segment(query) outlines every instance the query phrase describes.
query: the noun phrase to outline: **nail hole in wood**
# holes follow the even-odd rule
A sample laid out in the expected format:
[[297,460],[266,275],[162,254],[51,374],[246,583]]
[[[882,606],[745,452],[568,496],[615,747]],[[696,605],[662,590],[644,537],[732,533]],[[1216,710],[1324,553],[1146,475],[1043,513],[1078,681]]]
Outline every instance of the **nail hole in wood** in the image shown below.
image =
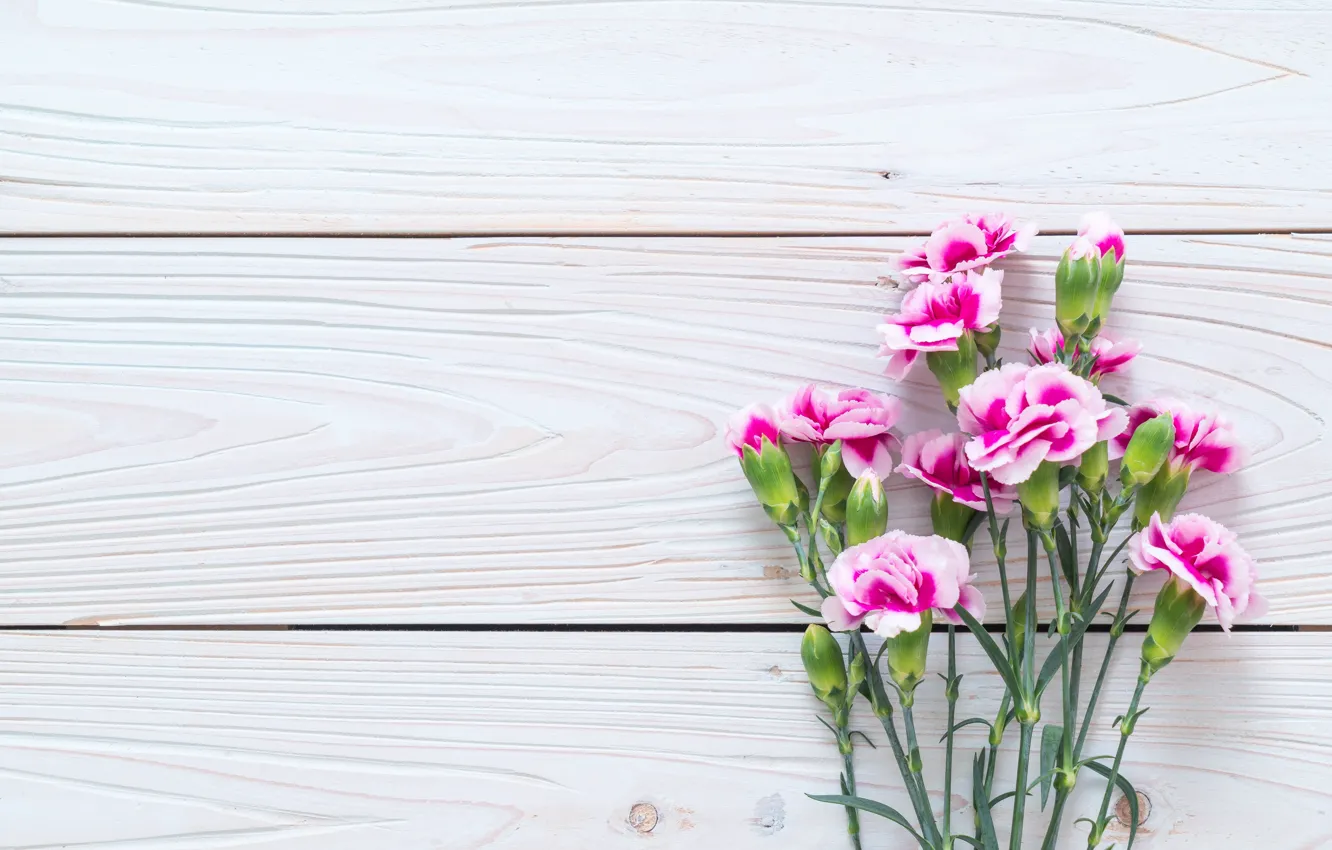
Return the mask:
[[627,821],[628,825],[637,832],[641,834],[650,834],[657,824],[659,815],[655,807],[651,803],[641,802],[632,806]]

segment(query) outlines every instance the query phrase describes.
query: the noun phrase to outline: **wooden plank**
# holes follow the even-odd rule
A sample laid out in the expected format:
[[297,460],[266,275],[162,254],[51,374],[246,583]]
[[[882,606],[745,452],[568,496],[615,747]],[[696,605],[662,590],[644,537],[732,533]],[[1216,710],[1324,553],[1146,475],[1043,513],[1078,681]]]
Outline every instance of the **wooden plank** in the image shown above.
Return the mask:
[[[260,846],[292,850],[632,847],[645,837],[627,821],[637,805],[642,830],[661,847],[841,848],[842,811],[805,799],[836,785],[838,757],[802,675],[796,634],[657,634],[84,632],[0,634],[0,805],[8,848],[222,848]],[[1191,637],[1184,656],[1147,691],[1150,706],[1128,751],[1125,773],[1151,803],[1138,847],[1148,850],[1247,850],[1280,835],[1280,847],[1332,847],[1332,634],[1219,635]],[[1000,689],[969,639],[963,639],[961,717],[995,712]],[[930,682],[918,702],[927,774],[940,807],[942,716],[938,683]],[[1110,718],[1125,706],[1134,675],[1133,649],[1116,664],[1089,753],[1110,749]],[[861,749],[862,790],[870,796],[906,806],[889,754]],[[866,822],[867,848],[905,848],[904,838],[883,820]],[[1088,774],[1069,809],[1074,817],[1090,815],[1099,802],[1100,782]],[[872,716],[855,720],[880,745],[885,737]],[[1085,844],[1085,833],[1069,819],[1067,847]],[[969,729],[959,764],[984,736]],[[962,813],[969,782],[962,782],[953,801]],[[1036,813],[1030,847],[1044,820]]]
[[934,6],[837,0],[621,3],[388,0],[199,2],[47,0],[0,4],[0,232],[65,232],[425,232],[436,234],[543,232],[918,232],[962,208],[1003,206],[1067,229],[1088,205],[1109,206],[1135,229],[1317,229],[1332,226],[1332,179],[1324,160],[1332,94],[1332,8],[1309,0],[1147,3],[962,0]]
[[[721,425],[733,408],[777,397],[806,379],[902,393],[905,431],[948,423],[926,369],[898,389],[880,375],[873,325],[899,294],[878,280],[900,239],[210,240],[11,240],[0,255],[4,442],[0,458],[0,621],[12,624],[395,622],[771,622],[800,618],[787,600],[804,593],[785,541],[759,510],[721,440]],[[1326,237],[1152,237],[1133,240],[1134,268],[1118,299],[1117,328],[1149,343],[1131,381],[1106,384],[1131,399],[1172,392],[1215,407],[1232,417],[1254,457],[1245,472],[1226,480],[1200,475],[1187,502],[1237,529],[1262,566],[1274,622],[1332,623],[1332,531],[1324,519],[1332,492],[1331,300],[1332,240]],[[1049,283],[1061,239],[1046,238],[1010,266],[1005,288],[1011,357],[1019,357],[1028,324],[1050,322]],[[928,528],[925,492],[893,481],[893,523],[919,533]],[[981,564],[987,594],[997,600],[993,569]]]

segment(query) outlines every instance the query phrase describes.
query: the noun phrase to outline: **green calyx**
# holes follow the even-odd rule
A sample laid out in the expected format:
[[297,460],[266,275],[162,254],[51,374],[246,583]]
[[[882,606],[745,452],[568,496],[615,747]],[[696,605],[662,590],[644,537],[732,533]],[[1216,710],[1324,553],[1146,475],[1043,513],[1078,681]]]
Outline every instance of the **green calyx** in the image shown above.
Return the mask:
[[751,446],[746,445],[743,449],[740,462],[743,471],[760,503],[770,510],[770,516],[775,511],[786,512],[788,508],[797,509],[801,499],[798,483],[792,470],[789,456],[783,448],[764,437],[761,441],[761,450],[757,451]]
[[801,641],[801,656],[812,690],[819,699],[835,710],[845,705],[849,686],[847,671],[844,664],[842,649],[828,629],[820,625],[809,625]]
[[1142,487],[1148,485],[1158,474],[1166,463],[1173,448],[1176,435],[1173,416],[1170,412],[1165,412],[1142,424],[1135,430],[1125,450],[1121,463],[1121,480],[1124,485]]
[[1059,513],[1059,464],[1049,461],[1043,461],[1027,480],[1017,485],[1018,498],[1022,506],[1024,523],[1031,529],[1051,529]]
[[928,367],[938,380],[945,400],[950,410],[956,410],[960,396],[960,390],[974,382],[978,374],[977,355],[977,344],[972,332],[966,331],[957,339],[957,351],[934,351],[926,353],[926,362]]
[[1124,260],[1117,257],[1113,248],[1101,257],[1099,268],[1099,278],[1096,295],[1093,306],[1092,317],[1086,335],[1093,336],[1099,331],[1110,311],[1114,296],[1122,283],[1124,275]]
[[995,355],[1001,340],[1002,332],[999,324],[995,323],[994,325],[974,333],[975,344],[978,351],[987,361]]
[[968,506],[958,503],[948,493],[938,492],[933,496],[930,507],[933,532],[943,538],[963,543],[978,511]]
[[929,636],[932,628],[932,612],[927,610],[921,613],[921,625],[913,631],[905,631],[885,640],[885,656],[891,678],[901,691],[904,705],[910,705],[911,695],[925,677]]
[[1206,608],[1206,601],[1186,583],[1173,577],[1163,587],[1157,597],[1151,621],[1142,647],[1143,677],[1144,681],[1171,662],[1194,627],[1199,623]]
[[857,545],[884,534],[888,519],[888,503],[879,478],[873,470],[866,470],[856,481],[846,500],[845,520],[848,545]]
[[1176,468],[1166,465],[1160,469],[1154,477],[1137,491],[1134,506],[1134,521],[1137,528],[1145,528],[1154,513],[1159,513],[1163,521],[1170,521],[1189,485],[1190,472],[1187,467]]
[[1099,493],[1104,487],[1108,474],[1109,465],[1108,450],[1108,442],[1100,442],[1095,444],[1082,455],[1077,474],[1077,480],[1080,487],[1089,494]]
[[1055,307],[1056,323],[1067,340],[1071,341],[1087,332],[1093,319],[1101,275],[1101,258],[1093,253],[1074,259],[1067,250],[1056,268],[1056,302]]

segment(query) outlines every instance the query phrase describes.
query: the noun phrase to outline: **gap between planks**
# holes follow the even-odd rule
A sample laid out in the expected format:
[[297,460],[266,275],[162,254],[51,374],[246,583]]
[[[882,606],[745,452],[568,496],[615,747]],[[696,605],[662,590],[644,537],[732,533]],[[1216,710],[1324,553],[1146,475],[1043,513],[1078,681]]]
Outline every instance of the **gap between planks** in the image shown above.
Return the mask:
[[[548,231],[536,230],[514,231],[452,231],[328,232],[314,231],[292,232],[275,231],[252,233],[241,231],[145,232],[90,231],[86,232],[0,232],[0,240],[35,239],[226,239],[348,239],[361,240],[422,239],[513,239],[536,238],[590,239],[623,238],[793,239],[886,238],[925,238],[930,232],[912,229],[895,229],[872,231],[743,231],[639,230],[628,229],[615,231]],[[1317,225],[1308,227],[1133,229],[1129,236],[1179,237],[1198,236],[1256,236],[1289,234],[1312,235],[1332,235],[1332,227]],[[1075,236],[1077,231],[1066,228],[1040,229],[1041,236]]]

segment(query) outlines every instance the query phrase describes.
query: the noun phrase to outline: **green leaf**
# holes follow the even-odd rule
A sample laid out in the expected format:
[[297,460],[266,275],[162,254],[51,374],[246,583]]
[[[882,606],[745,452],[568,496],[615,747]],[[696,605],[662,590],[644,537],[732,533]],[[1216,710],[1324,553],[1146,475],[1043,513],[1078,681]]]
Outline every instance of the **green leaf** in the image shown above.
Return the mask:
[[822,620],[822,615],[820,611],[809,606],[803,604],[794,600],[789,600],[800,611],[808,615]]
[[1059,489],[1062,490],[1068,487],[1076,477],[1078,470],[1077,466],[1064,466],[1059,469],[1058,483]]
[[952,837],[956,841],[962,841],[973,847],[978,848],[978,850],[983,850],[983,845],[978,841],[970,836],[962,835],[956,835]]
[[1118,396],[1107,393],[1102,393],[1102,397],[1107,401],[1122,406],[1129,406],[1128,402]]
[[813,800],[853,808],[883,817],[897,824],[908,831],[917,841],[921,846],[929,850],[929,844],[901,813],[888,805],[864,797],[844,795],[810,795],[808,797]]
[[1040,769],[1041,805],[1042,811],[1046,806],[1053,778],[1053,768],[1061,746],[1063,737],[1063,729],[1061,725],[1046,724],[1042,730],[1040,749]]
[[[1131,783],[1123,775],[1116,775],[1116,784],[1124,794],[1129,806],[1132,823],[1130,825],[1130,835],[1126,850],[1131,850],[1138,830],[1139,812],[1137,793]],[[1111,774],[1111,769],[1099,763],[1088,763],[1086,767],[1096,773],[1108,779]]]
[[1076,585],[1078,565],[1074,561],[1071,541],[1068,533],[1062,523],[1057,523],[1054,529],[1058,556],[1063,574],[1070,587]]
[[1022,690],[1011,664],[1002,651],[985,629],[968,611],[959,604],[954,610],[977,639],[1003,680],[1016,701],[1022,694]]
[[982,850],[1000,850],[989,804],[982,800],[984,790],[984,757],[978,752],[973,761],[973,803],[979,827],[979,834]]
[[[1059,670],[1065,654],[1080,642],[1091,622],[1091,618],[1076,618],[1069,633],[1055,648],[1046,659],[1038,676],[1036,690],[1037,695],[1041,694]],[[1094,601],[1090,610],[1095,611],[1099,609],[1114,586],[1109,584]]]
[[994,728],[989,721],[979,717],[973,717],[957,723],[940,738],[940,742],[944,741],[950,733],[955,733],[966,726],[978,724],[984,725],[988,728]]

